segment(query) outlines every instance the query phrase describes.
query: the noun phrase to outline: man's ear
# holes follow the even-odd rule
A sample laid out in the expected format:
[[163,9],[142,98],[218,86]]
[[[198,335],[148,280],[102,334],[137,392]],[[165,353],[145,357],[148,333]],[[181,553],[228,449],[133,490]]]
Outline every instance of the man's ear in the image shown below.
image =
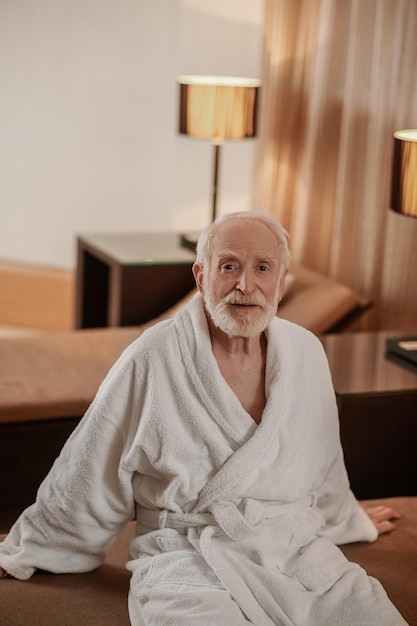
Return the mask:
[[283,296],[285,288],[285,281],[288,271],[288,267],[282,274],[279,281],[279,291],[278,302],[280,302]]
[[203,291],[203,267],[200,263],[195,262],[192,267],[192,269],[197,288],[200,293]]

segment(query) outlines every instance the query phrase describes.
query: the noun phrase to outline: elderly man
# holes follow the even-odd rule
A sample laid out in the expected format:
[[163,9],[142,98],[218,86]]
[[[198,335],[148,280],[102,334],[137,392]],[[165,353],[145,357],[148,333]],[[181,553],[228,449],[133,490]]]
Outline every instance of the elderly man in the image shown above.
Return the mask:
[[406,624],[379,584],[358,566],[347,561],[336,544],[376,540],[378,533],[393,529],[394,510],[380,509],[364,512],[350,491],[339,440],[337,412],[329,371],[321,345],[313,334],[276,316],[289,261],[286,233],[275,219],[261,212],[234,213],[216,221],[201,236],[193,269],[199,293],[176,316],[149,329],[126,350],[108,374],[86,414],[38,492],[37,501],[22,514],[0,547],[0,564],[10,576],[27,580],[37,567],[54,572],[79,572],[93,569],[103,561],[114,537],[128,520],[137,519],[137,533],[129,548],[131,577],[129,610],[132,625],[280,625],[325,626],[362,624],[391,626]]

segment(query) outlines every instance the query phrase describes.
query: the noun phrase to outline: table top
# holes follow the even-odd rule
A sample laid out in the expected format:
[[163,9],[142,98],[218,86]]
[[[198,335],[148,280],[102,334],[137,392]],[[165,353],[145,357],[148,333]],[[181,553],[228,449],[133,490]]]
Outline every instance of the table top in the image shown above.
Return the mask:
[[105,375],[124,349],[139,336],[145,325],[139,328],[96,329],[74,331],[58,333],[42,332],[36,335],[3,338],[0,343],[0,424],[37,420],[54,419],[64,417],[81,417],[88,407]]
[[[37,335],[5,338],[0,343],[0,423],[56,418],[70,416],[81,416],[88,407],[105,375],[123,350],[148,326],[152,325],[152,321],[139,327],[111,328],[73,331],[62,333],[41,332]],[[395,393],[408,391],[417,393],[417,371],[412,371],[385,358],[385,340],[395,333],[375,333],[348,333],[321,337],[328,357],[336,392],[342,394],[355,394],[385,392]]]
[[171,264],[185,263],[190,264],[195,260],[195,253],[181,246],[181,235],[173,232],[153,232],[151,233],[108,233],[79,235],[78,240],[81,245],[108,260],[124,265]]
[[337,394],[344,395],[384,393],[400,393],[406,391],[417,392],[417,368],[405,363],[401,364],[386,356],[386,339],[403,337],[405,332],[397,331],[346,333],[322,336],[321,340],[324,346],[329,363],[335,389]]

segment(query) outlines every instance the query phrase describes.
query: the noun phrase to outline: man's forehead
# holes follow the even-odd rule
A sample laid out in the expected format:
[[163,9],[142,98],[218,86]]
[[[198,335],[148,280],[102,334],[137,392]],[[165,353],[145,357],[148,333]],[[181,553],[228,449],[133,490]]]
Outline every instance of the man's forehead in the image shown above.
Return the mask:
[[232,258],[246,255],[247,253],[251,253],[251,256],[255,256],[256,258],[275,259],[279,259],[279,250],[277,245],[272,249],[263,245],[257,245],[252,242],[235,242],[237,243],[230,242],[226,245],[221,245],[219,241],[219,245],[214,250],[216,256],[223,258]]
[[279,258],[280,254],[278,241],[274,233],[262,224],[255,222],[240,224],[225,224],[223,228],[219,230],[215,239],[214,251],[217,256],[230,256],[242,254],[249,252],[261,257],[266,257]]

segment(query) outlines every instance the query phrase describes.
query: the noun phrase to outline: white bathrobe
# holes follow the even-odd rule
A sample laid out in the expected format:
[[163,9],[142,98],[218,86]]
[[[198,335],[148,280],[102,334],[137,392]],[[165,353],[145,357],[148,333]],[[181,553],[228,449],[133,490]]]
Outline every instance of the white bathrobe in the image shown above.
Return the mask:
[[79,572],[94,569],[103,561],[117,533],[129,519],[137,519],[137,537],[131,542],[128,567],[132,572],[129,608],[132,624],[164,625],[298,625],[306,626],[399,625],[405,623],[377,581],[368,577],[360,567],[347,561],[335,544],[375,540],[378,532],[350,492],[340,444],[335,396],[322,346],[314,335],[292,323],[275,318],[267,330],[266,405],[259,427],[244,409],[222,376],[213,355],[207,323],[199,294],[174,318],[150,328],[127,349],[107,375],[86,415],[73,433],[38,492],[36,503],[24,512],[0,547],[0,565],[16,578],[28,579],[37,567],[54,572]]

